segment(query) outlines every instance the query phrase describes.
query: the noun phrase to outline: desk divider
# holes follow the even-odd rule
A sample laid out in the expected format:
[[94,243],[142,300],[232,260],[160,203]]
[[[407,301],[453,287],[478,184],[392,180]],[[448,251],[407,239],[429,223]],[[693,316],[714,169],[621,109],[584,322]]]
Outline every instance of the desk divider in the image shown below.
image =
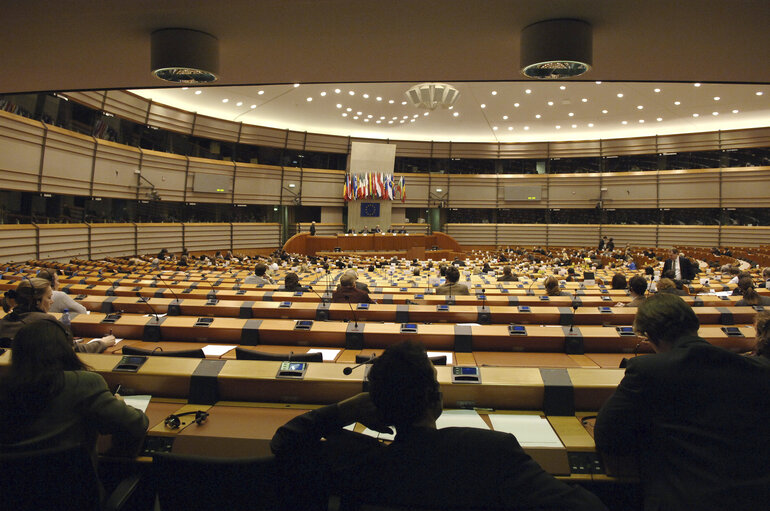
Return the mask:
[[218,381],[217,379],[227,360],[211,360],[203,359],[192,374],[190,380],[190,388],[188,396],[189,403],[194,404],[201,404],[212,405],[219,401]]
[[471,326],[465,325],[454,325],[454,351],[459,352],[473,352],[472,331]]
[[100,309],[101,313],[109,314],[113,312],[113,302],[118,298],[115,296],[107,296],[102,302]]
[[239,319],[249,319],[253,318],[253,307],[255,303],[254,301],[244,301],[241,305],[239,309]]
[[735,325],[733,314],[728,308],[724,307],[715,307],[720,314],[720,323],[723,325]]
[[575,412],[573,384],[566,369],[540,368],[540,372],[544,385],[543,412],[549,416],[574,416]]
[[410,323],[409,310],[409,305],[398,304],[396,308],[396,312],[395,321],[397,323]]
[[345,337],[345,349],[353,349],[360,350],[364,348],[364,329],[365,323],[348,322]]
[[559,320],[559,325],[564,326],[569,326],[574,324],[574,312],[572,308],[566,307],[558,307],[559,315],[560,313]]
[[260,342],[259,329],[262,323],[262,319],[248,319],[242,328],[241,333],[241,344],[248,346],[257,346]]
[[562,327],[565,337],[564,349],[566,354],[576,354],[581,355],[585,353],[584,342],[583,336],[579,328],[574,326],[564,326]]
[[162,341],[162,334],[160,326],[165,320],[167,316],[156,318],[152,313],[143,328],[142,340],[145,342],[158,342]]
[[326,301],[322,301],[316,308],[316,321],[328,321],[329,317],[331,303]]
[[508,305],[510,306],[514,306],[514,307],[519,305],[519,300],[518,296],[512,295],[510,295],[506,298],[508,298]]
[[262,301],[273,301],[273,297],[274,291],[270,290],[272,291],[265,291],[262,297]]

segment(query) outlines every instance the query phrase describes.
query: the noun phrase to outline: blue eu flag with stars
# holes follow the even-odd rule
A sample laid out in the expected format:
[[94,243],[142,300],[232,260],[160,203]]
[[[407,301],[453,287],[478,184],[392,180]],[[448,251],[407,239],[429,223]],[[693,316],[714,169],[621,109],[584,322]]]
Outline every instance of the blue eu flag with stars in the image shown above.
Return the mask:
[[361,204],[361,210],[360,217],[380,217],[380,204],[375,202],[376,203],[369,203],[365,202]]

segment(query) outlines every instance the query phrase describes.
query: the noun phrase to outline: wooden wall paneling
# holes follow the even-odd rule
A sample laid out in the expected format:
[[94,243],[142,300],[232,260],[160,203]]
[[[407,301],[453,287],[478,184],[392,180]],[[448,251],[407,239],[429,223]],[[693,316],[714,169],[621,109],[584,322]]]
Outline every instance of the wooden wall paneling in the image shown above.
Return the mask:
[[137,176],[135,171],[140,168],[141,152],[136,148],[99,139],[96,139],[96,150],[93,177],[92,195],[96,197],[106,197],[126,199],[134,199],[136,195]]
[[280,223],[238,223],[233,225],[233,250],[245,250],[259,248],[276,248],[282,246],[281,242]]
[[331,135],[308,133],[307,137],[305,150],[329,153],[346,154],[348,151],[348,137]]
[[549,142],[530,142],[528,143],[501,143],[499,146],[500,159],[547,159],[549,152]]
[[[605,224],[601,226],[601,235],[613,238],[616,248],[621,248],[628,244],[633,247],[654,247],[656,243],[656,237],[657,225],[629,225]],[[598,245],[598,237],[594,240],[586,240],[585,246],[591,246]]]
[[107,91],[104,107],[104,111],[111,113],[117,116],[142,125],[146,124],[149,101],[139,96],[125,91],[116,90],[114,91]]
[[[241,138],[239,142],[256,146],[277,147],[284,147],[286,136],[286,130],[243,124],[241,131]],[[251,162],[255,164],[260,162]]]
[[659,186],[660,200],[659,204],[661,208],[683,208],[687,207],[710,208],[719,207],[719,171],[712,169],[693,169],[689,170],[659,171]]
[[441,174],[420,174],[406,173],[407,174],[394,173],[394,180],[398,181],[401,176],[404,176],[406,188],[406,199],[403,203],[399,197],[392,202],[394,206],[411,208],[416,207],[427,207],[429,194],[429,185],[434,194],[436,187],[440,187],[446,192],[448,188],[448,181],[446,176]]
[[429,225],[425,223],[421,223],[392,223],[391,225],[395,230],[405,229],[408,234],[428,234],[429,229]]
[[653,171],[634,172],[602,173],[601,186],[608,189],[602,193],[603,204],[605,208],[657,208],[657,172]]
[[548,227],[544,224],[498,224],[497,227],[498,238],[497,243],[501,246],[525,246],[546,245]]
[[597,172],[587,174],[552,174],[548,175],[548,208],[594,208],[599,199],[600,189],[600,176]]
[[106,91],[76,91],[72,92],[61,93],[71,100],[75,101],[90,108],[97,110],[102,110],[102,105],[105,99]]
[[[304,132],[289,131],[286,140],[286,148],[291,150],[300,151],[304,150],[305,145],[306,141],[306,133]],[[299,166],[299,160],[296,165]]]
[[[549,193],[548,184],[548,175],[501,174],[496,177],[498,177],[497,201],[500,209],[530,209],[547,208]],[[505,201],[505,186],[540,186],[541,190],[541,200],[537,201]]]
[[170,253],[180,253],[183,247],[183,227],[181,223],[137,223],[137,250],[140,255],[156,255],[162,248],[166,248]]
[[720,134],[722,149],[751,148],[764,147],[770,147],[770,127],[761,128],[723,131]]
[[[397,144],[396,153],[396,157],[431,158],[431,146],[430,142],[416,141],[407,141],[398,140],[390,142]],[[418,169],[427,172],[428,168]],[[368,140],[362,139],[359,141],[365,142]]]
[[743,167],[722,169],[722,182],[721,186],[722,198],[722,207],[743,208],[752,207],[770,207],[770,166],[747,168]]
[[53,126],[48,126],[41,184],[41,192],[49,193],[90,196],[90,188],[95,141],[93,137],[80,134]]
[[[339,223],[324,223],[316,222],[316,236],[333,236],[344,232],[345,228],[344,224]],[[300,224],[302,233],[308,233],[310,229],[310,222],[302,222]]]
[[0,253],[0,262],[20,262],[37,258],[37,226],[30,224],[21,224],[19,225],[0,225]]
[[719,226],[692,226],[670,225],[658,225],[658,247],[688,246],[711,247],[719,245]]
[[[487,175],[449,175],[449,182],[448,207],[457,208],[497,208],[498,191],[497,182],[497,176],[493,174]],[[435,193],[435,185],[431,184],[431,187]]]
[[[548,227],[548,246],[591,246],[598,243],[599,235],[599,224],[550,224]],[[546,245],[544,240],[541,245]]]
[[[232,162],[190,157],[189,162],[188,177],[186,185],[186,197],[188,202],[223,203],[231,203],[232,197],[233,173],[236,165]],[[193,191],[195,174],[205,174],[221,176],[226,179],[225,191],[220,193],[216,192],[207,193]]]
[[736,247],[768,245],[768,240],[770,240],[770,226],[723,226],[721,230],[721,246],[731,246]]
[[129,256],[134,255],[136,242],[135,238],[136,232],[134,224],[130,223],[97,223],[95,224],[90,224],[91,240],[91,259],[98,259],[109,257]]
[[[299,195],[301,191],[304,193],[300,186],[303,172],[299,168],[291,167],[283,167],[283,188],[281,204],[283,205],[292,206],[296,204],[295,200]],[[295,188],[291,188],[289,184],[294,184]]]
[[31,191],[37,191],[44,137],[45,127],[42,123],[5,112],[0,110],[0,172],[2,172],[2,188],[10,190]]
[[184,246],[191,251],[199,251],[217,249],[229,249],[231,241],[230,236],[230,223],[184,223]]
[[[186,156],[142,149],[141,169],[142,175],[154,185],[162,201],[185,201],[186,170],[188,163]],[[142,179],[140,199],[145,199],[150,189],[148,183]]]
[[602,156],[618,156],[642,154],[657,154],[657,138],[653,136],[650,137],[641,137],[618,139],[605,139],[601,140]]
[[[549,154],[550,158],[575,157],[597,157],[601,156],[601,142],[598,140],[589,140],[585,141],[558,141],[549,143]],[[555,166],[558,172],[558,160],[551,162],[551,169],[554,170]]]
[[280,198],[281,168],[277,166],[258,165],[242,163],[236,163],[235,179],[233,200],[237,204],[257,204],[274,205],[279,203]]
[[225,142],[237,142],[240,131],[240,124],[230,121],[202,115],[196,116],[192,131],[193,136],[212,139]]
[[[432,158],[437,158],[446,159],[451,158],[451,148],[452,144],[448,142],[431,142],[431,150]],[[447,170],[445,169],[439,169],[442,170]]]
[[[191,135],[196,117],[194,113],[176,108],[156,103],[151,103],[148,121],[149,125],[157,127],[164,130]],[[198,121],[201,118],[197,117]]]
[[715,150],[719,149],[719,132],[707,132],[705,133],[692,133],[684,134],[662,135],[658,135],[658,153],[668,153]]
[[89,228],[87,224],[37,224],[39,231],[39,259],[45,260],[68,261],[72,258],[77,257],[88,257]]
[[451,150],[451,157],[454,158],[477,159],[496,159],[498,154],[498,143],[453,143]]
[[309,169],[304,169],[302,175],[302,204],[306,206],[344,206],[344,201],[342,196],[345,177],[345,172],[337,170]]
[[453,237],[460,245],[465,246],[496,245],[496,228],[495,224],[446,224],[445,229],[446,234]]

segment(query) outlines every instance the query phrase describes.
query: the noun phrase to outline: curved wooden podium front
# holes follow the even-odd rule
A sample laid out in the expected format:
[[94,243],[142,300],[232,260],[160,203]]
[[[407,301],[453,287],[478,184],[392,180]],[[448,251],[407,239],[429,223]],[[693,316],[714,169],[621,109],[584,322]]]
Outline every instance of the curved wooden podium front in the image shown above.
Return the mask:
[[464,256],[459,244],[454,238],[443,233],[437,232],[429,235],[423,234],[340,234],[333,236],[312,236],[308,233],[300,233],[295,235],[286,242],[283,248],[286,252],[302,254],[310,256],[337,254],[336,255],[377,256],[390,257],[394,256],[412,259],[450,259],[456,256]]

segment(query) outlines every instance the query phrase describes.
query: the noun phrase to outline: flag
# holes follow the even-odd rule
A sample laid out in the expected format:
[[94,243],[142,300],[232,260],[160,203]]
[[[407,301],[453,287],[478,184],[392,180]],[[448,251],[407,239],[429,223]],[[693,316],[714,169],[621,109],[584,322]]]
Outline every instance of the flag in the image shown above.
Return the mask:
[[401,199],[402,203],[405,202],[406,198],[405,180],[404,176],[401,176],[400,179]]
[[346,177],[343,187],[343,197],[344,201],[348,201],[348,189],[349,177],[349,173]]

